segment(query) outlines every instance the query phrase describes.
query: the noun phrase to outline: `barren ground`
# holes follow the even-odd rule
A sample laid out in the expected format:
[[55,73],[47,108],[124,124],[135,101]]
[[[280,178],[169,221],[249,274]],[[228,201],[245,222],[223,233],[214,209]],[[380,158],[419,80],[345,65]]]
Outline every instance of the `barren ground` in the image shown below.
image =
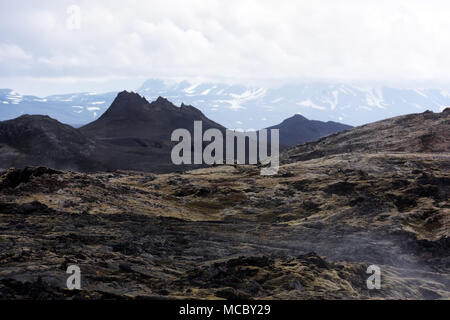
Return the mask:
[[[445,153],[379,153],[367,154],[355,152],[318,158],[284,165],[275,177],[259,176],[259,168],[250,166],[221,166],[175,174],[155,174],[123,171],[89,174],[53,171],[46,168],[5,171],[0,179],[0,298],[62,298],[189,298],[212,299],[222,298],[285,299],[383,299],[387,298],[450,299],[450,207],[448,202],[450,191],[450,155]],[[66,290],[66,267],[72,264],[80,266],[82,274],[82,291]],[[381,290],[368,290],[366,268],[372,264],[378,265],[382,271]]]

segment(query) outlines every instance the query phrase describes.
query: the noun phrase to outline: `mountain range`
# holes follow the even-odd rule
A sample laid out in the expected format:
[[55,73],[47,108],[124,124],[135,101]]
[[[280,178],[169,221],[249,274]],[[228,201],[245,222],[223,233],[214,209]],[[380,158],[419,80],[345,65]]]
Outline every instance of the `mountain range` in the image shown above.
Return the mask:
[[[33,165],[44,165],[59,169],[71,169],[79,171],[103,171],[116,169],[167,172],[196,168],[192,166],[175,166],[170,159],[171,150],[175,143],[171,141],[171,134],[175,129],[184,128],[193,133],[193,121],[202,121],[204,130],[215,128],[224,131],[225,127],[211,120],[195,107],[183,104],[179,108],[165,98],[159,97],[151,103],[137,93],[124,91],[119,93],[109,108],[96,120],[77,129],[46,116],[40,115],[24,115],[12,120],[0,122],[0,168],[21,167]],[[287,150],[284,154],[288,154],[290,159],[323,156],[330,152],[346,152],[355,151],[362,147],[365,151],[379,148],[378,144],[392,141],[392,136],[400,136],[416,137],[414,141],[393,142],[399,149],[422,144],[422,150],[418,147],[412,151],[424,152],[428,150],[424,145],[431,142],[442,149],[437,151],[447,150],[448,108],[444,112],[436,114],[428,111],[418,116],[413,114],[385,120],[353,129],[349,126],[333,122],[323,122],[309,120],[302,116],[296,115],[271,128],[280,128],[280,144],[286,146],[298,146]],[[333,141],[329,145],[321,141]],[[302,155],[298,156],[298,150],[302,150]],[[311,142],[321,138],[318,142]],[[371,143],[375,139],[377,144]]]
[[[123,91],[118,94],[109,108],[96,120],[84,126],[77,128],[64,124],[46,115],[23,115],[15,119],[0,122],[0,168],[21,167],[33,165],[43,165],[60,169],[70,169],[78,171],[100,171],[120,169],[165,172],[195,168],[195,166],[175,166],[170,159],[172,147],[177,143],[171,141],[171,134],[175,129],[184,128],[193,134],[194,121],[202,121],[202,129],[218,128],[223,134],[227,128],[211,120],[194,106],[182,104],[179,108],[165,98],[159,97],[151,103],[137,93]],[[337,123],[310,121],[303,117],[297,115],[276,126],[280,131],[280,142],[283,147],[314,140],[332,133],[348,129],[351,127]]]
[[[361,125],[404,114],[422,112],[428,110],[439,112],[450,105],[450,90],[442,89],[404,89],[385,87],[364,86],[330,83],[304,83],[284,85],[274,88],[227,84],[211,82],[166,81],[158,79],[150,79],[135,91],[151,102],[160,96],[165,97],[178,107],[182,103],[195,106],[209,118],[231,129],[241,129],[248,130],[265,128],[281,122],[294,114],[300,114],[310,119],[340,122],[355,126]],[[0,120],[12,119],[24,114],[45,114],[61,122],[75,126],[81,126],[97,119],[105,112],[116,96],[118,92],[100,93],[78,93],[54,95],[42,98],[33,96],[22,95],[10,89],[0,89]]]

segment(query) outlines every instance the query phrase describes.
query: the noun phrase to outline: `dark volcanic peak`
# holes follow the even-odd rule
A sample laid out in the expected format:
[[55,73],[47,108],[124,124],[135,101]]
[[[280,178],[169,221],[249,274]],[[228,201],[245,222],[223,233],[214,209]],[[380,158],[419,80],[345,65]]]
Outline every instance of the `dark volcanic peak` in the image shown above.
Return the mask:
[[288,123],[304,121],[309,121],[308,119],[300,114],[295,114],[295,115],[291,117],[284,120],[280,125],[284,124],[288,124]]
[[111,115],[115,116],[120,115],[125,115],[131,117],[142,116],[142,113],[149,113],[152,111],[161,110],[165,109],[175,111],[180,109],[167,99],[163,97],[159,96],[155,101],[150,102],[144,97],[134,92],[123,91],[118,94],[116,98],[113,102],[110,107],[105,113],[105,115]]
[[295,146],[295,145],[315,140],[331,134],[352,128],[351,126],[331,121],[325,122],[314,120],[310,120],[299,114],[296,114],[277,125],[267,128],[270,129],[280,129],[280,144],[288,146]]
[[113,103],[114,105],[114,102],[121,103],[131,104],[142,103],[148,103],[148,101],[142,96],[134,92],[129,92],[125,90],[121,92],[117,94],[117,96]]
[[450,109],[448,108],[440,113],[435,113],[428,111],[423,113],[400,116],[357,127],[351,130],[335,134],[316,141],[297,146],[286,151],[283,155],[284,161],[291,162],[308,160],[318,158],[329,155],[355,152],[364,153],[391,152],[423,153],[436,152],[450,152]]
[[105,117],[111,116],[116,117],[129,117],[135,115],[143,109],[148,105],[148,101],[143,97],[136,93],[132,92],[122,91],[117,96],[111,105],[108,109],[100,118]]
[[159,97],[154,101],[150,103],[144,98],[135,93],[131,93],[124,91],[119,94],[110,107],[99,119],[79,129],[86,134],[94,137],[106,139],[129,137],[133,137],[146,140],[151,144],[156,143],[163,145],[169,145],[171,133],[176,129],[181,128],[192,130],[194,121],[201,120],[205,129],[214,128],[224,129],[222,126],[212,121],[205,116],[197,109],[191,106],[185,106],[184,104],[179,108],[163,97]]

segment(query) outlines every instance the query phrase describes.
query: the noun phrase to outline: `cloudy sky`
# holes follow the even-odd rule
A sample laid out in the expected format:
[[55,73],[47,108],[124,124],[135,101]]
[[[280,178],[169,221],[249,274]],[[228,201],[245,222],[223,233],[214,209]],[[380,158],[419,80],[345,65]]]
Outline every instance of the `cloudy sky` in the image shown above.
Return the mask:
[[273,86],[281,83],[303,81],[326,81],[375,83],[396,86],[431,86],[450,87],[450,1],[378,0],[374,1],[354,0],[264,1],[260,0],[136,1],[111,0],[105,1],[20,1],[0,0],[0,88],[12,88],[24,94],[45,95],[55,93],[135,89],[147,78],[212,80],[217,81]]

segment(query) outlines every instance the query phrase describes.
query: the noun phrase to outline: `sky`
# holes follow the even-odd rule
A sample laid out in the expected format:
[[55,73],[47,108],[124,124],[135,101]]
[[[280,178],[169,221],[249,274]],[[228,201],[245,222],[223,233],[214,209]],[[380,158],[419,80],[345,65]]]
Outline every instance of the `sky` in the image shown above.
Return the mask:
[[401,87],[450,87],[450,2],[434,0],[388,0],[326,0],[302,1],[226,0],[138,1],[134,0],[80,1],[20,1],[0,0],[0,88],[12,88],[22,93],[43,96],[51,94],[84,91],[98,92],[137,89],[145,79],[152,78],[221,82],[273,86],[288,83],[310,81],[327,81],[345,83],[370,83]]

